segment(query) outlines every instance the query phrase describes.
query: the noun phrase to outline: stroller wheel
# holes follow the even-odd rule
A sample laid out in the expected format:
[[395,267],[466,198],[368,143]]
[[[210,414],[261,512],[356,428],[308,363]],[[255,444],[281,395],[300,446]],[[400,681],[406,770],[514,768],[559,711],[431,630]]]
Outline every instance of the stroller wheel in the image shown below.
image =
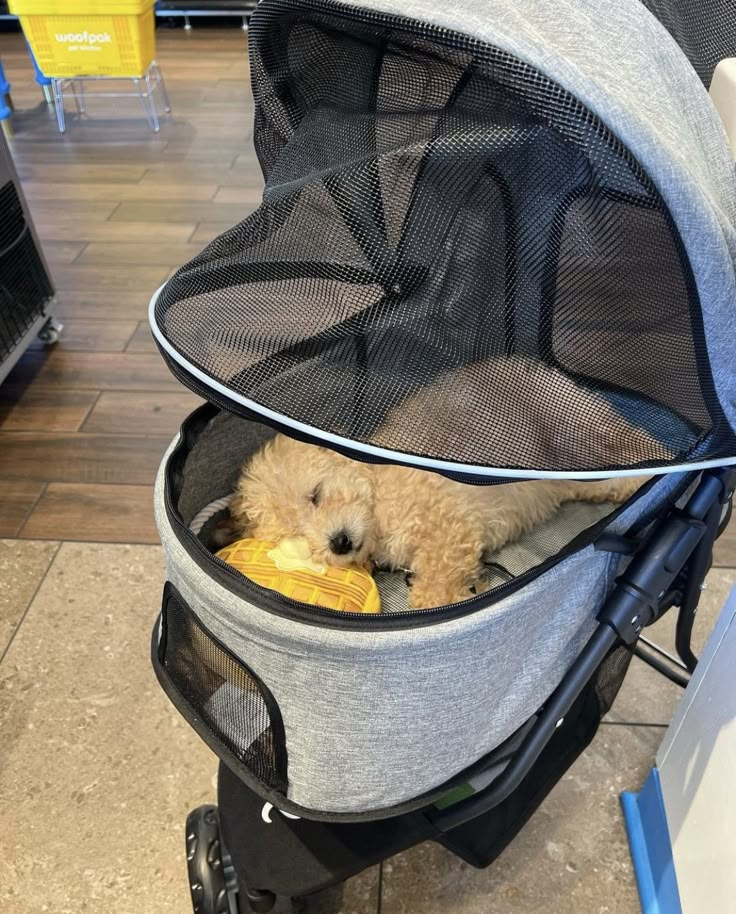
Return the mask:
[[194,914],[239,914],[235,881],[232,877],[232,865],[221,843],[218,812],[216,806],[208,805],[195,809],[188,815],[186,823],[186,851],[190,890]]

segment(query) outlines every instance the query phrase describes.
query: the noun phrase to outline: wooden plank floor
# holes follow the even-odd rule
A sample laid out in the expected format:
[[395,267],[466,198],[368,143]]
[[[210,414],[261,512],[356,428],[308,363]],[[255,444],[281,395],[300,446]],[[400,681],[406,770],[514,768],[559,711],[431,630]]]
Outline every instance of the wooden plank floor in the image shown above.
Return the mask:
[[246,35],[235,28],[157,31],[158,57],[172,98],[173,116],[163,119],[160,135],[149,132],[136,101],[89,99],[87,119],[68,113],[67,135],[57,133],[53,111],[43,103],[20,34],[0,34],[0,51],[16,108],[11,148],[52,271],[64,330],[60,342],[49,351],[35,344],[0,388],[0,537],[156,543],[152,512],[152,486],[157,463],[183,418],[198,401],[174,381],[159,356],[146,323],[147,304],[154,290],[179,266],[193,257],[209,240],[249,214],[259,204],[262,182],[252,144],[252,102],[250,94]]

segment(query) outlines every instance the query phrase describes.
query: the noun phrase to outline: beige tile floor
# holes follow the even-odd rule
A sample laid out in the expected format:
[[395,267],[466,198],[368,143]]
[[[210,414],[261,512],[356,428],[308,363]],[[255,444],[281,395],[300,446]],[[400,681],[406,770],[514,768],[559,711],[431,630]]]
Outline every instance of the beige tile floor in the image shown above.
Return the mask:
[[[4,914],[104,912],[108,914],[185,914],[190,910],[183,851],[183,822],[189,808],[214,798],[215,759],[167,703],[150,670],[148,634],[156,614],[163,577],[160,547],[0,540],[0,801],[3,851],[0,855],[0,911]],[[384,864],[380,908],[383,914],[605,914],[635,914],[639,909],[618,801],[620,791],[641,786],[677,700],[678,690],[635,659],[619,700],[588,751],[575,764],[516,839],[489,870],[475,871],[436,846],[423,845]],[[375,869],[311,906],[324,914],[372,914],[379,910],[379,878]],[[736,577],[736,569],[713,569],[698,619],[697,642],[702,643]],[[660,622],[656,636],[664,644],[671,635],[670,619]]]

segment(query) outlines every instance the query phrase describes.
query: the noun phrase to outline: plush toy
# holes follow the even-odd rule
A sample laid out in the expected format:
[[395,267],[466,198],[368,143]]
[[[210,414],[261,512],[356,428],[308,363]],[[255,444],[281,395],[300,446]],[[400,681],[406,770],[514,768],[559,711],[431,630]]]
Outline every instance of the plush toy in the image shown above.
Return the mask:
[[311,559],[307,541],[301,538],[287,539],[278,544],[247,538],[239,540],[217,552],[217,556],[222,559],[259,585],[276,591],[292,599],[332,610],[356,613],[380,613],[380,597],[373,577],[362,568],[340,568],[316,563]]

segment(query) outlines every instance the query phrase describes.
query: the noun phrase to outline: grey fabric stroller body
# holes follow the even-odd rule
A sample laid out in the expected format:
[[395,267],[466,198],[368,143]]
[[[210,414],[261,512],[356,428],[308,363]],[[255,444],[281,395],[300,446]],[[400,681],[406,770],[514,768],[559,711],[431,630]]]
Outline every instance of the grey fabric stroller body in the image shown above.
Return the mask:
[[[554,4],[512,1],[262,0],[250,24],[250,56],[256,107],[255,143],[266,181],[262,206],[175,274],[151,301],[150,326],[174,375],[210,402],[190,416],[164,459],[156,487],[157,520],[166,555],[168,581],[152,647],[153,666],[173,703],[221,758],[219,810],[196,810],[188,825],[188,857],[196,911],[271,910],[279,896],[307,896],[421,840],[436,839],[476,866],[487,865],[505,846],[592,737],[615,696],[643,628],[678,605],[678,650],[691,670],[690,628],[715,538],[728,517],[736,458],[736,370],[733,359],[736,237],[736,179],[728,145],[703,83],[671,35],[640,1],[567,0]],[[487,591],[456,604],[409,612],[404,574],[385,568],[377,576],[384,611],[372,617],[303,605],[255,584],[213,555],[213,532],[244,461],[277,431],[368,461],[403,463],[480,486],[539,477],[599,478],[624,474],[651,477],[626,505],[569,504],[545,525],[491,558]],[[712,69],[701,44],[687,49],[706,83]]]

